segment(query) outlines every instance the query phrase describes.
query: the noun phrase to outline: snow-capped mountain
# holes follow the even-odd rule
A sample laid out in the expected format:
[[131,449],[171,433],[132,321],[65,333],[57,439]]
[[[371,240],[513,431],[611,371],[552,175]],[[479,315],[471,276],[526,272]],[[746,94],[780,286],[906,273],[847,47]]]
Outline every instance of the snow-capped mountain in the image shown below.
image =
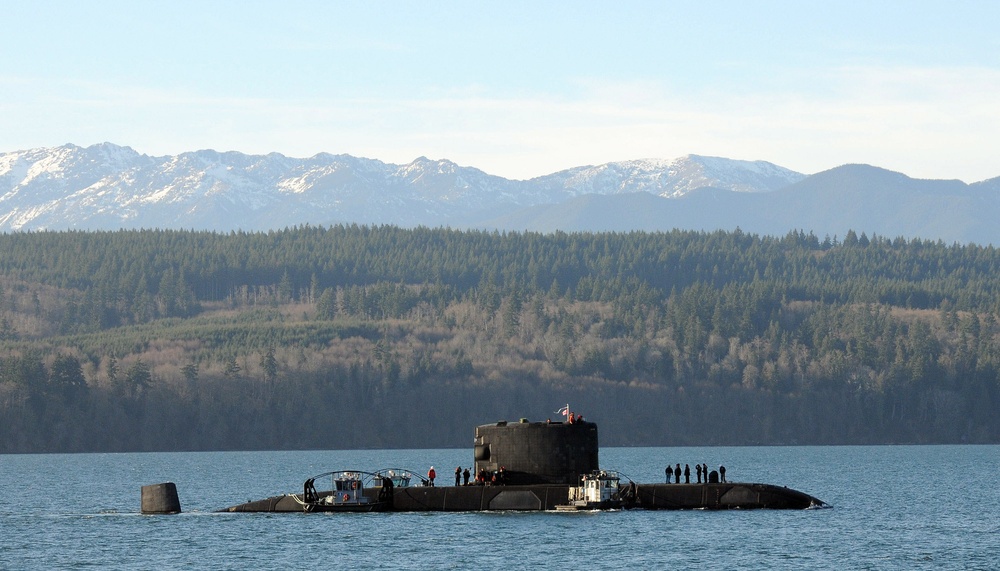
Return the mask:
[[671,161],[654,159],[624,161],[595,166],[580,167],[533,179],[549,188],[561,188],[571,196],[586,194],[620,194],[644,192],[667,198],[677,198],[700,188],[710,187],[742,192],[765,192],[779,189],[803,179],[805,175],[786,169],[765,161],[745,161],[694,155],[689,155]]
[[526,181],[510,180],[447,161],[419,158],[404,166],[345,155],[320,154],[303,160],[274,153],[262,156],[206,150],[153,158],[109,143],[84,148],[73,145],[0,154],[0,230],[57,229],[99,229],[148,227],[262,230],[307,223],[322,224],[345,222],[397,224],[403,226],[451,224],[459,226],[474,213],[498,213],[541,204],[557,203],[583,194],[614,194],[645,192],[673,198],[704,186],[752,192],[773,190],[801,179],[803,175],[768,163],[690,156],[671,161],[645,160],[581,167]]
[[848,230],[883,235],[1000,244],[1000,177],[968,185],[960,181],[919,180],[867,165],[846,165],[808,176],[769,163],[690,155],[673,160],[644,159],[578,167],[527,180],[511,180],[448,161],[421,157],[403,166],[347,155],[320,154],[302,159],[277,154],[257,155],[206,150],[159,157],[149,156],[108,143],[84,148],[73,145],[0,154],[0,230],[158,228],[259,231],[306,224],[323,225],[346,223],[542,231],[734,230],[779,236],[798,229],[842,237]]

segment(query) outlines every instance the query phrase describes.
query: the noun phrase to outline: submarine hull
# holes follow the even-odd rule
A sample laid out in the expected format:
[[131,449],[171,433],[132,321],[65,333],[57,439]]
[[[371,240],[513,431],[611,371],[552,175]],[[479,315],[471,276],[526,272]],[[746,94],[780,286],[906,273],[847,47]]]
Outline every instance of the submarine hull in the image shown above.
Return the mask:
[[[393,490],[392,500],[385,511],[415,512],[426,511],[446,511],[457,512],[480,511],[533,511],[554,510],[556,505],[568,502],[569,487],[561,485],[512,485],[508,486],[446,486],[436,487],[426,486],[397,488]],[[300,495],[288,494],[232,506],[220,511],[227,512],[304,512]],[[370,490],[364,490],[367,496]]]
[[[384,511],[418,512],[423,511],[534,511],[555,510],[556,506],[568,504],[571,486],[577,486],[582,476],[599,470],[598,430],[595,423],[578,420],[574,422],[528,422],[524,419],[517,423],[500,422],[477,426],[475,435],[474,473],[493,485],[445,486],[400,486],[392,488],[391,497],[382,498],[382,487],[365,488],[361,493],[372,503],[378,502]],[[822,501],[799,491],[770,484],[717,482],[718,474],[712,472],[707,483],[685,484],[645,484],[631,483],[619,486],[618,494],[622,507],[654,510],[687,509],[802,509],[826,505]],[[288,494],[233,506],[220,511],[237,512],[304,512],[302,495]]]
[[[721,483],[717,484],[637,484],[634,489],[634,499],[625,507],[652,510],[719,509],[803,509],[825,505],[822,501],[799,491],[774,485],[754,483]],[[503,511],[547,511],[568,503],[570,486],[558,485],[508,485],[510,486],[408,487],[394,489],[391,503],[384,511],[411,512],[429,511],[438,512]],[[221,510],[227,512],[303,512],[300,494],[297,498],[290,494],[237,505]]]
[[824,502],[805,493],[785,487],[759,483],[710,483],[708,484],[640,484],[636,486],[634,507],[654,510],[665,509],[802,509],[825,506]]

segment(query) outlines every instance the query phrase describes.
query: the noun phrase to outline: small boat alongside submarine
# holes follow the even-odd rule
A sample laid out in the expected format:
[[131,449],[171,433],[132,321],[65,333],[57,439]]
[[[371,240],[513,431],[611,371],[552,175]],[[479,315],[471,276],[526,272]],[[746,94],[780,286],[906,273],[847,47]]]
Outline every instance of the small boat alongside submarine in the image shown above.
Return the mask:
[[634,489],[631,485],[622,491],[619,476],[616,472],[602,470],[594,473],[582,475],[579,485],[570,487],[568,492],[569,498],[567,504],[556,505],[556,511],[604,510],[609,509],[619,509],[627,505],[622,498],[632,498],[629,492]]
[[[805,509],[827,506],[824,502],[808,494],[785,487],[760,483],[719,482],[717,477],[703,483],[622,483],[618,473],[599,469],[598,426],[591,422],[529,422],[522,418],[518,423],[500,422],[478,426],[475,431],[474,452],[474,474],[503,475],[499,480],[477,478],[477,483],[463,486],[435,486],[409,469],[382,470],[370,473],[354,470],[333,471],[305,480],[302,493],[281,495],[236,505],[220,510],[224,512],[270,512],[439,511],[571,511],[605,509],[710,509]],[[329,489],[316,489],[316,481],[330,481]],[[409,485],[414,476],[420,485]]]
[[[325,473],[305,480],[302,495],[291,495],[290,497],[300,504],[303,512],[361,512],[388,511],[391,507],[393,485],[390,478],[357,470],[343,470]],[[379,482],[378,493],[373,495],[365,493],[366,488],[371,488],[371,482]],[[317,490],[316,481],[328,480],[331,484],[329,489]]]

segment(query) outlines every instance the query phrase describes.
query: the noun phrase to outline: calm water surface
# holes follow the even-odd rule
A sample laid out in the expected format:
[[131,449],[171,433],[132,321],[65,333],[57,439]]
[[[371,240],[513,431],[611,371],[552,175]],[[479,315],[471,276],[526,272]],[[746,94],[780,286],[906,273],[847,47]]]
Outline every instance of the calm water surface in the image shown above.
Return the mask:
[[[800,489],[834,505],[832,509],[789,511],[522,513],[260,514],[219,514],[212,511],[249,500],[299,490],[304,478],[333,469],[404,467],[424,472],[432,463],[446,483],[457,465],[471,465],[471,450],[338,451],[45,455],[0,455],[0,568],[5,569],[279,569],[295,568],[462,569],[610,568],[689,569],[1000,569],[1000,495],[996,482],[1000,461],[999,446],[888,446],[874,447],[603,448],[601,466],[618,470],[640,483],[661,481],[666,462],[726,464],[730,481],[768,482]],[[167,481],[177,484],[184,513],[174,516],[139,516],[140,486]]]

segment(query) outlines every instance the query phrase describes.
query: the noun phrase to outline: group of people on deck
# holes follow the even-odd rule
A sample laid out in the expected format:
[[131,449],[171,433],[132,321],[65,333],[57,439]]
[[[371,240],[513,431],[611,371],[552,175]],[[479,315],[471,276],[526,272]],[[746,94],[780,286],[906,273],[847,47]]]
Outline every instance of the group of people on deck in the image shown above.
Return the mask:
[[[718,471],[709,471],[707,464],[696,464],[696,483],[711,483],[726,482],[726,468],[720,465]],[[666,481],[669,484],[673,478],[673,483],[681,483],[681,476],[684,475],[684,483],[691,484],[691,470],[689,464],[684,464],[683,470],[678,462],[673,468],[668,464],[665,469]]]
[[479,471],[475,480],[474,485],[502,485],[506,484],[506,469],[502,465],[499,469],[491,472],[484,469]]
[[[477,475],[476,473],[475,480],[472,485],[504,485],[506,478],[506,474],[505,467],[501,466],[498,470],[491,472],[481,469]],[[463,470],[459,465],[454,472],[455,477],[454,486],[466,486],[470,485],[470,479],[472,475],[468,467]],[[437,474],[432,466],[428,472],[428,485],[433,486]]]

